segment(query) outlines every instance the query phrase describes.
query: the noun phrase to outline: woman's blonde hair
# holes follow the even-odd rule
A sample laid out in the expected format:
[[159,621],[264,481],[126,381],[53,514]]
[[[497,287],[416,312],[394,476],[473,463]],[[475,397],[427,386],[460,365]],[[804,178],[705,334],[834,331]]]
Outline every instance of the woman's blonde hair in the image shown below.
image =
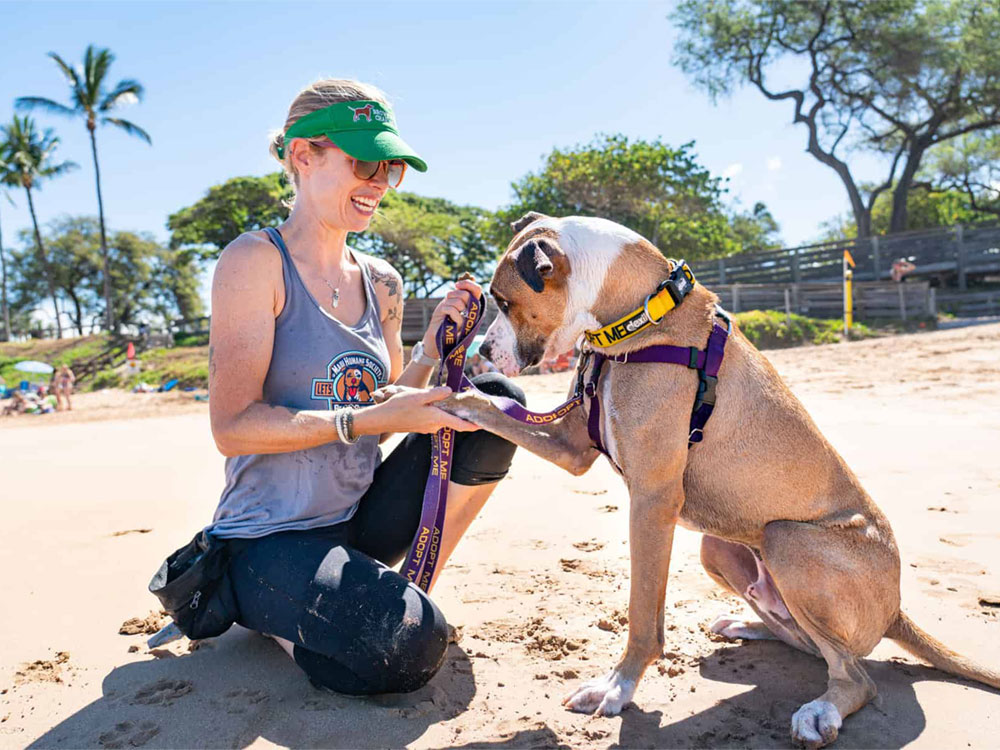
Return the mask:
[[370,100],[389,106],[388,100],[384,92],[372,85],[351,79],[328,78],[317,80],[302,90],[295,98],[290,106],[283,129],[273,132],[270,139],[269,150],[272,156],[280,162],[291,184],[298,187],[298,175],[292,163],[289,149],[285,149],[283,159],[278,156],[278,149],[285,146],[284,133],[298,120],[304,116],[335,103],[347,101]]

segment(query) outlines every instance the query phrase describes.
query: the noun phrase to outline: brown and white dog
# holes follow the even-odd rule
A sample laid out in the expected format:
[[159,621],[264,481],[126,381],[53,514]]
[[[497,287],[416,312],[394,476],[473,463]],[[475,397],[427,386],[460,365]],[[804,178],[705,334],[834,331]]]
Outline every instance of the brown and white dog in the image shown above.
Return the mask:
[[[698,381],[694,371],[671,364],[607,362],[600,386],[602,441],[621,470],[630,494],[631,584],[626,652],[610,672],[581,686],[563,701],[573,710],[614,716],[629,702],[646,668],[664,648],[664,601],[675,524],[704,533],[701,556],[706,572],[723,587],[745,598],[760,618],[757,623],[724,616],[711,625],[714,632],[730,638],[774,638],[827,660],[829,679],[826,693],[800,707],[791,718],[791,738],[812,748],[833,742],[844,718],[872,700],[877,690],[860,661],[885,636],[944,671],[1000,687],[1000,674],[975,665],[921,631],[900,610],[900,561],[890,524],[766,359],[734,328],[719,374],[716,407],[699,444],[688,450],[689,419]],[[586,329],[596,329],[637,309],[671,270],[671,263],[649,242],[623,226],[602,219],[529,214],[513,225],[516,235],[500,261],[489,288],[501,309],[479,350],[508,375],[571,348]],[[509,418],[471,390],[440,403],[447,410],[494,432],[578,475],[586,471],[599,455],[588,435],[586,405],[551,424],[528,425]],[[718,297],[698,284],[685,300],[654,326],[605,350],[617,355],[654,344],[705,347]]]

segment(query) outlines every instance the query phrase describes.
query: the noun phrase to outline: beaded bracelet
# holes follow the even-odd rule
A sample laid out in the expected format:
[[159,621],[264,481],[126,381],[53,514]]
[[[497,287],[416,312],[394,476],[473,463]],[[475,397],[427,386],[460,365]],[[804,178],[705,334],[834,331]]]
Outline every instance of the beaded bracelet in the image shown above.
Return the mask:
[[335,411],[334,418],[334,422],[338,437],[341,442],[347,444],[355,444],[359,438],[353,434],[353,410],[349,408],[343,408]]

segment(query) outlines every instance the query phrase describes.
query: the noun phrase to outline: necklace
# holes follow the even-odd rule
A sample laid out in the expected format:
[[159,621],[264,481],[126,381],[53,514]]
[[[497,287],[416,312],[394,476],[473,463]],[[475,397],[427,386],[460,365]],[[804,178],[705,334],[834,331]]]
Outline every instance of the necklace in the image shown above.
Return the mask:
[[333,308],[337,308],[339,306],[340,296],[340,292],[339,287],[344,275],[344,269],[342,264],[341,266],[340,273],[336,285],[330,283],[327,279],[323,278],[324,281],[331,290],[331,303]]

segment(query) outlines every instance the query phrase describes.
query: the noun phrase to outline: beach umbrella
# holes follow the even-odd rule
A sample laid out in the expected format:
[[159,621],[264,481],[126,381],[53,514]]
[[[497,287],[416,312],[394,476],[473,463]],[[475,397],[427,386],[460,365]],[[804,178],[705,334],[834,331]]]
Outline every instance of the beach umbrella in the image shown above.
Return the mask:
[[43,362],[29,360],[25,360],[16,363],[13,368],[23,372],[41,374],[50,374],[54,371],[53,367]]
[[470,342],[467,352],[467,356],[470,357],[477,353],[478,353],[480,347],[486,337],[484,333],[479,335],[475,336],[472,342]]

